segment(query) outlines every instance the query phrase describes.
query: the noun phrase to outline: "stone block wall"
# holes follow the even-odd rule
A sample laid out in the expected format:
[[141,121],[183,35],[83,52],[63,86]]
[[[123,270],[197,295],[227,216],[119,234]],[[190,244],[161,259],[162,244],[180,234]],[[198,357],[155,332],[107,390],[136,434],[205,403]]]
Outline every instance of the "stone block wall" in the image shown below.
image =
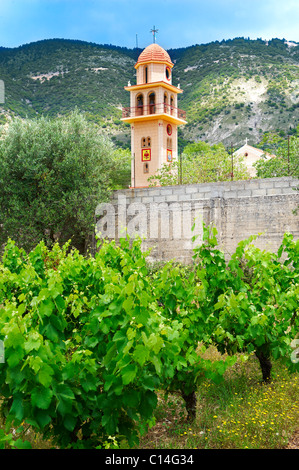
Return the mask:
[[[254,243],[261,248],[276,251],[280,245],[284,233],[289,232],[299,239],[299,209],[297,215],[293,212],[299,205],[299,184],[299,180],[289,177],[282,178],[258,179],[239,181],[133,189],[115,191],[109,204],[99,205],[96,212],[97,230],[102,236],[117,240],[124,232],[124,228],[132,236],[136,234],[145,238],[143,244],[144,249],[151,248],[150,259],[155,260],[175,259],[187,263],[192,260],[194,244],[200,243],[202,239],[202,222],[217,226],[219,247],[229,256],[234,251],[238,242],[254,234],[262,233]],[[196,242],[192,242],[193,235],[197,235]],[[195,229],[191,230],[195,222]]]

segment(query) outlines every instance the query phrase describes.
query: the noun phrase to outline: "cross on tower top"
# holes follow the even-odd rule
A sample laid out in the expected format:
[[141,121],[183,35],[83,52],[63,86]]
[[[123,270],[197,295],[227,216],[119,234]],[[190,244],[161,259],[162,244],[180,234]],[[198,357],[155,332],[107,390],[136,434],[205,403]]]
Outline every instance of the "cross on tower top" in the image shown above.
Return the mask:
[[150,31],[153,35],[153,41],[155,44],[156,40],[156,33],[158,33],[158,29],[157,28],[156,30],[154,25],[153,29],[150,30]]

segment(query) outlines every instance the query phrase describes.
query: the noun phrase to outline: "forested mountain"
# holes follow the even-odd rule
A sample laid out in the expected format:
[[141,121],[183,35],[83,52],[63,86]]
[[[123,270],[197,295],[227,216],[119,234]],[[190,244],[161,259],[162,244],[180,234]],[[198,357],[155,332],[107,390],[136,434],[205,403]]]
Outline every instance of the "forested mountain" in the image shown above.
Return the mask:
[[[236,39],[177,49],[167,50],[175,64],[173,71],[173,85],[180,85],[184,92],[179,98],[179,107],[187,111],[187,124],[180,132],[180,142],[204,140],[211,144],[221,142],[235,147],[244,143],[246,136],[252,145],[256,145],[264,133],[270,130],[291,133],[299,124],[299,44],[278,39],[268,41],[237,38]],[[0,78],[5,84],[5,104],[0,106],[0,122],[4,122],[11,115],[34,117],[42,114],[53,116],[67,113],[76,107],[87,115],[88,119],[96,122],[120,144],[125,145],[129,144],[129,127],[120,122],[122,106],[129,106],[129,93],[123,89],[129,80],[135,84],[134,65],[141,50],[69,40],[55,39],[36,42],[11,49],[0,47]]]

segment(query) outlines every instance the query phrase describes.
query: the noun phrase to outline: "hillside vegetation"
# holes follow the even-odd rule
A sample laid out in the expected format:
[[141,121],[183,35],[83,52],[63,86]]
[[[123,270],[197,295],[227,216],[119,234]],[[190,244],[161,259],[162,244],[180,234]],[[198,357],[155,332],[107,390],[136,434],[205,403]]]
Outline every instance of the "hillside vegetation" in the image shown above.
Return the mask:
[[[299,123],[299,44],[281,39],[268,41],[237,38],[236,39],[178,49],[168,50],[174,63],[173,85],[180,85],[184,92],[180,97],[179,107],[187,111],[187,124],[180,132],[180,143],[203,140],[211,144],[222,142],[227,146],[244,144],[246,136],[251,144],[256,145],[264,133],[271,130],[292,133]],[[81,41],[54,39],[41,41],[12,49],[0,48],[0,78],[5,81],[6,101],[0,108],[2,122],[10,115],[34,117],[42,114],[51,116],[68,113],[76,107],[86,114],[87,118],[97,123],[121,145],[129,145],[129,127],[120,122],[122,106],[129,106],[129,93],[123,89],[129,80],[135,84],[134,64],[141,50],[89,43]]]

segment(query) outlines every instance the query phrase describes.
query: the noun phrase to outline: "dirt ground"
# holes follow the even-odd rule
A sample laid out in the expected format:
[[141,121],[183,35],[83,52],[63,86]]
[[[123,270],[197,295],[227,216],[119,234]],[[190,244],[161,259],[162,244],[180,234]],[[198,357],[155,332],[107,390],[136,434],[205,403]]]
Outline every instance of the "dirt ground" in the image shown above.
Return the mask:
[[299,449],[299,428],[294,434],[290,440],[287,447],[285,448],[290,449]]

